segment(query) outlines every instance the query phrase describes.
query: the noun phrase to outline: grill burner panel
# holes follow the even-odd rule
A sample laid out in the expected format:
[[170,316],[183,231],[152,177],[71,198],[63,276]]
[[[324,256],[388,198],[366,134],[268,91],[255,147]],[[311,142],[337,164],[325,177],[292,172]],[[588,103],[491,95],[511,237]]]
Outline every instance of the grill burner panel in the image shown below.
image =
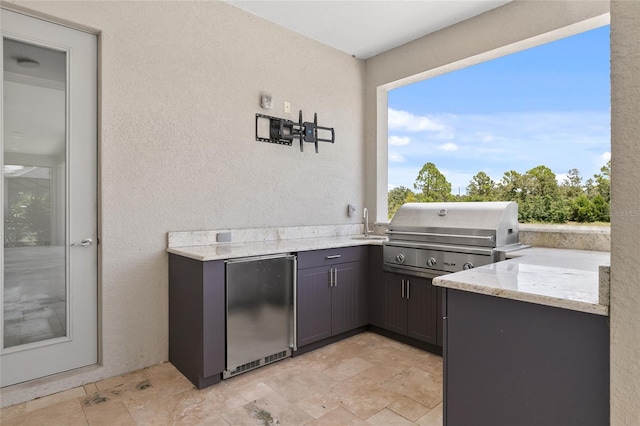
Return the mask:
[[384,266],[386,270],[424,276],[435,276],[489,264],[504,259],[506,252],[523,247],[518,242],[518,205],[513,202],[472,202],[470,203],[406,203],[396,212],[389,225],[389,241],[384,244]]
[[490,251],[484,255],[472,253],[466,253],[405,247],[387,246],[384,251],[384,262],[390,266],[394,266],[398,268],[409,267],[427,269],[446,272],[456,272],[467,269],[492,263],[494,260],[493,255]]

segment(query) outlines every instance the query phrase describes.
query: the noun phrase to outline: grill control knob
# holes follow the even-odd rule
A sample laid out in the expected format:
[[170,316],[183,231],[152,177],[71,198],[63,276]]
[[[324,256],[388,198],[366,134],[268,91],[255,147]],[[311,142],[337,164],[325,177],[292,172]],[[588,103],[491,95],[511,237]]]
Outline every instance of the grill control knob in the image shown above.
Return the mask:
[[404,263],[405,257],[402,253],[396,255],[395,259],[397,263]]
[[466,270],[474,268],[474,265],[470,262],[466,262],[463,266],[463,270]]
[[435,266],[437,262],[435,258],[432,257],[427,260],[427,264],[430,268],[431,267]]

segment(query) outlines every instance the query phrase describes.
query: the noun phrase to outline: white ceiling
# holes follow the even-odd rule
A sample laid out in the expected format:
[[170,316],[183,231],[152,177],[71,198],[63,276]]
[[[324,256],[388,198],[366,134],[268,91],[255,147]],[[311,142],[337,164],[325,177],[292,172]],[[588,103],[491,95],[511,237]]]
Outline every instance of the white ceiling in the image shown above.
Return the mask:
[[399,1],[377,0],[322,1],[316,0],[297,0],[293,1],[269,0],[224,0],[233,5],[284,27],[359,58],[366,59],[398,46],[505,4],[513,0],[440,0],[403,0]]

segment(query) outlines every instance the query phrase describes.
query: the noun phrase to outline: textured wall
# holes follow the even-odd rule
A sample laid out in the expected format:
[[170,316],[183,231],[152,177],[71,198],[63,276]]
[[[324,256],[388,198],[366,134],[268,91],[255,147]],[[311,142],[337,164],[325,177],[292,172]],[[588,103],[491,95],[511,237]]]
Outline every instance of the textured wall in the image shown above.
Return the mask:
[[640,410],[638,406],[640,399],[640,194],[638,187],[640,178],[640,1],[612,1],[611,6],[611,57],[612,133],[612,171],[611,276],[611,425],[640,425]]
[[[101,293],[103,368],[87,377],[110,376],[165,361],[168,353],[168,280],[166,247],[167,231],[360,223],[360,216],[347,217],[347,203],[357,203],[359,213],[363,205],[363,104],[364,62],[282,28],[222,2],[73,1],[59,2],[14,1],[13,5],[101,31],[101,122],[102,272]],[[255,112],[283,116],[283,100],[292,103],[292,118],[297,121],[297,109],[303,109],[305,120],[313,120],[313,111],[319,114],[319,124],[336,128],[336,144],[320,144],[320,154],[315,154],[312,144],[305,144],[305,149],[255,142]],[[274,110],[264,111],[259,106],[259,95],[263,90],[273,95]]]
[[385,52],[366,61],[365,116],[366,167],[367,173],[365,203],[376,207],[375,216],[378,221],[387,221],[386,191],[387,187],[387,161],[386,90],[492,59],[546,42],[608,23],[609,1],[539,1],[517,0],[498,8]]

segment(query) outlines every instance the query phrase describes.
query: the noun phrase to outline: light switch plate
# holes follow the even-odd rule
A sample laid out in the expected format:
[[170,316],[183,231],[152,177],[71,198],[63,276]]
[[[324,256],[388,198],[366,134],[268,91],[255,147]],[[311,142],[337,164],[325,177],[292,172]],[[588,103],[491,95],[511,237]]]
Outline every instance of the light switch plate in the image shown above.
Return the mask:
[[350,217],[354,215],[356,211],[356,205],[354,204],[348,204],[348,210],[347,208],[348,216],[350,216]]

